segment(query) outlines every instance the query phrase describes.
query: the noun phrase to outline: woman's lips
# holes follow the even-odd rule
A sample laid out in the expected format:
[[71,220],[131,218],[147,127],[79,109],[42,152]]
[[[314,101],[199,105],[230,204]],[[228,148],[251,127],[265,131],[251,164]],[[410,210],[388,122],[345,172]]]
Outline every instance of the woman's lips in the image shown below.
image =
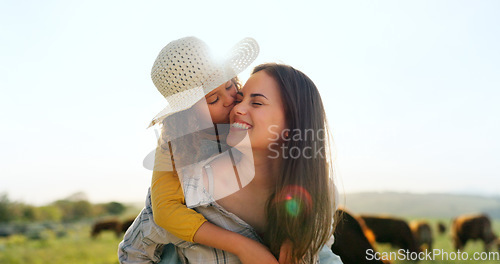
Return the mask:
[[237,120],[238,121],[234,120],[236,121],[231,124],[231,128],[235,128],[239,130],[247,130],[252,128],[253,126],[243,121]]

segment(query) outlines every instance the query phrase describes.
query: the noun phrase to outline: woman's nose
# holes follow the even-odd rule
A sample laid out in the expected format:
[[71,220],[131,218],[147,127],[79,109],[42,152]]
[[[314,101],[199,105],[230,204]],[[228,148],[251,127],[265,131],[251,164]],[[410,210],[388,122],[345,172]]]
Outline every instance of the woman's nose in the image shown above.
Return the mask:
[[246,114],[246,110],[243,104],[239,103],[241,104],[236,104],[232,110],[236,115],[244,115]]

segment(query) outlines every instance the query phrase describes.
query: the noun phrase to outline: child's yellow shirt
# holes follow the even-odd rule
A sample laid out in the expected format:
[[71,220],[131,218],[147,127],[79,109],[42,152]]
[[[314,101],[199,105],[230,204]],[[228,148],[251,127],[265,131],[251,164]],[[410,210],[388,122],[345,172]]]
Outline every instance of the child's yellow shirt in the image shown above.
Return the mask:
[[152,179],[151,188],[151,197],[154,221],[161,227],[178,237],[186,241],[193,242],[194,235],[203,223],[207,221],[204,216],[192,209],[187,208],[185,204],[185,199],[181,185],[174,165],[169,154],[164,154],[159,145],[156,150],[155,161],[155,166]]

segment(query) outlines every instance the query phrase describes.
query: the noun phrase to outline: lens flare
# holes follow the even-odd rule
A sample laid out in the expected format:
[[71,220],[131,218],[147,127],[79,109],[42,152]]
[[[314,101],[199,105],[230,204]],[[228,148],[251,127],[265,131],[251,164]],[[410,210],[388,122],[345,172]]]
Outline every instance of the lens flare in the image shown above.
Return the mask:
[[284,188],[276,197],[275,201],[285,208],[286,212],[291,216],[296,217],[302,214],[308,214],[312,209],[312,200],[310,195],[308,191],[303,188],[303,187],[295,185],[291,185]]
[[285,206],[286,209],[289,214],[295,217],[300,213],[301,209],[301,205],[298,201],[294,199],[291,199],[286,201]]

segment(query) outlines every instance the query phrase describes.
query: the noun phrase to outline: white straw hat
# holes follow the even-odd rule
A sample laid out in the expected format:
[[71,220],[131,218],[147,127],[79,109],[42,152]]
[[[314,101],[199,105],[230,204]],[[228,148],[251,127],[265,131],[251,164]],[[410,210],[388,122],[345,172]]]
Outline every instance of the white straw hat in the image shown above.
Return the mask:
[[158,90],[166,99],[168,103],[167,107],[155,116],[149,126],[152,126],[171,114],[187,109],[193,105],[214,89],[235,77],[250,65],[256,58],[259,52],[259,47],[256,41],[251,38],[246,38],[237,43],[227,54],[224,58],[214,58],[211,53],[207,44],[195,37],[185,37],[171,42],[163,48],[156,59],[152,68],[151,75],[153,82]]

